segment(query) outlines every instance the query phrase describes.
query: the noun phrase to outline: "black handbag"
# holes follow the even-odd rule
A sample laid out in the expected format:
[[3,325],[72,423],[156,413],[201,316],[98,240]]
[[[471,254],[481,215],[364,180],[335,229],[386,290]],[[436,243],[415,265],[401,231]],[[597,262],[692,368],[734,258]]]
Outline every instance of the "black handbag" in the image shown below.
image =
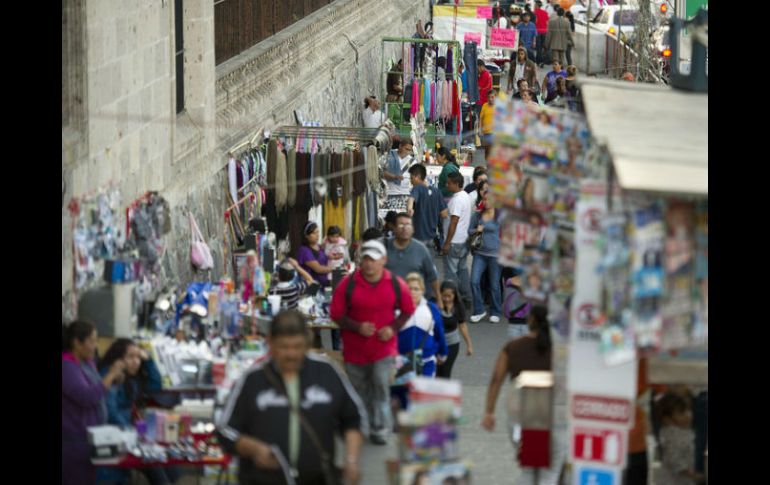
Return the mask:
[[474,253],[482,248],[483,240],[483,232],[477,232],[468,237],[468,245],[471,252]]

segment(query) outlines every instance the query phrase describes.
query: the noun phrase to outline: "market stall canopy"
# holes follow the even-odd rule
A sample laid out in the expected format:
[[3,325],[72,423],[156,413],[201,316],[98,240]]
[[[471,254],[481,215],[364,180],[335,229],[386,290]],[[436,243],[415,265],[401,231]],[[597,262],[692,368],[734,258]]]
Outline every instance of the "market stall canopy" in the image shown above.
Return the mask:
[[675,90],[669,87],[623,81],[588,79],[580,83],[588,123],[594,137],[609,150],[621,188],[629,190],[708,195],[708,95]]

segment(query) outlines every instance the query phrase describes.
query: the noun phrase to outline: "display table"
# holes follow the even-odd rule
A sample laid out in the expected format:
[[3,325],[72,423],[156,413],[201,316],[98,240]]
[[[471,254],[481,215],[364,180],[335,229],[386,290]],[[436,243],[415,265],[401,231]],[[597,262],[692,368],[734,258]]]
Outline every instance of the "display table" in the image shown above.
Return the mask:
[[[229,484],[229,480],[227,470],[232,460],[232,456],[225,454],[219,458],[207,457],[202,459],[194,460],[178,459],[169,457],[166,462],[150,461],[146,461],[128,453],[119,457],[104,459],[92,459],[92,464],[97,467],[112,468],[127,470],[161,467],[184,466],[200,467],[209,466],[218,466],[220,471],[217,477],[217,485],[221,483],[224,476],[224,483]],[[212,436],[208,434],[203,435],[193,435],[196,447],[201,442]]]

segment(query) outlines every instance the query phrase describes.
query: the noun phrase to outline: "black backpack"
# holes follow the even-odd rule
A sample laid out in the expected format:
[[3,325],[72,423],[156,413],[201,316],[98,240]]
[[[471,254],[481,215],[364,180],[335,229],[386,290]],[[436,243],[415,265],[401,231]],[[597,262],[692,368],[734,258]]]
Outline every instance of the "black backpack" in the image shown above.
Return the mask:
[[[347,314],[349,314],[351,306],[352,293],[355,286],[354,275],[356,273],[352,273],[348,279],[345,290]],[[401,295],[401,290],[399,282],[399,277],[391,272],[391,278],[396,298],[395,297],[395,302],[394,311],[400,309]]]

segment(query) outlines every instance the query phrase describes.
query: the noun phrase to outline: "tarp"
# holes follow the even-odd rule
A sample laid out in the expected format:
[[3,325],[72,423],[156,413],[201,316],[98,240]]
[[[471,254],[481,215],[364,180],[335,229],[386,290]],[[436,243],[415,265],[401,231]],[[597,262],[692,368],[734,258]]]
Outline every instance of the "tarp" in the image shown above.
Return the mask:
[[[456,40],[464,45],[466,33],[475,34],[480,34],[481,40],[479,47],[485,50],[487,39],[487,26],[486,19],[482,18],[477,18],[477,10],[475,6],[471,6],[457,7],[456,29],[454,29],[455,14],[454,13],[455,7],[442,5],[433,7],[433,23],[434,31],[433,38],[437,40]],[[453,38],[453,30],[456,32]]]
[[708,95],[692,93],[661,86],[623,81],[588,79],[580,83],[588,123],[594,138],[607,146],[621,187],[629,190],[708,195]]

